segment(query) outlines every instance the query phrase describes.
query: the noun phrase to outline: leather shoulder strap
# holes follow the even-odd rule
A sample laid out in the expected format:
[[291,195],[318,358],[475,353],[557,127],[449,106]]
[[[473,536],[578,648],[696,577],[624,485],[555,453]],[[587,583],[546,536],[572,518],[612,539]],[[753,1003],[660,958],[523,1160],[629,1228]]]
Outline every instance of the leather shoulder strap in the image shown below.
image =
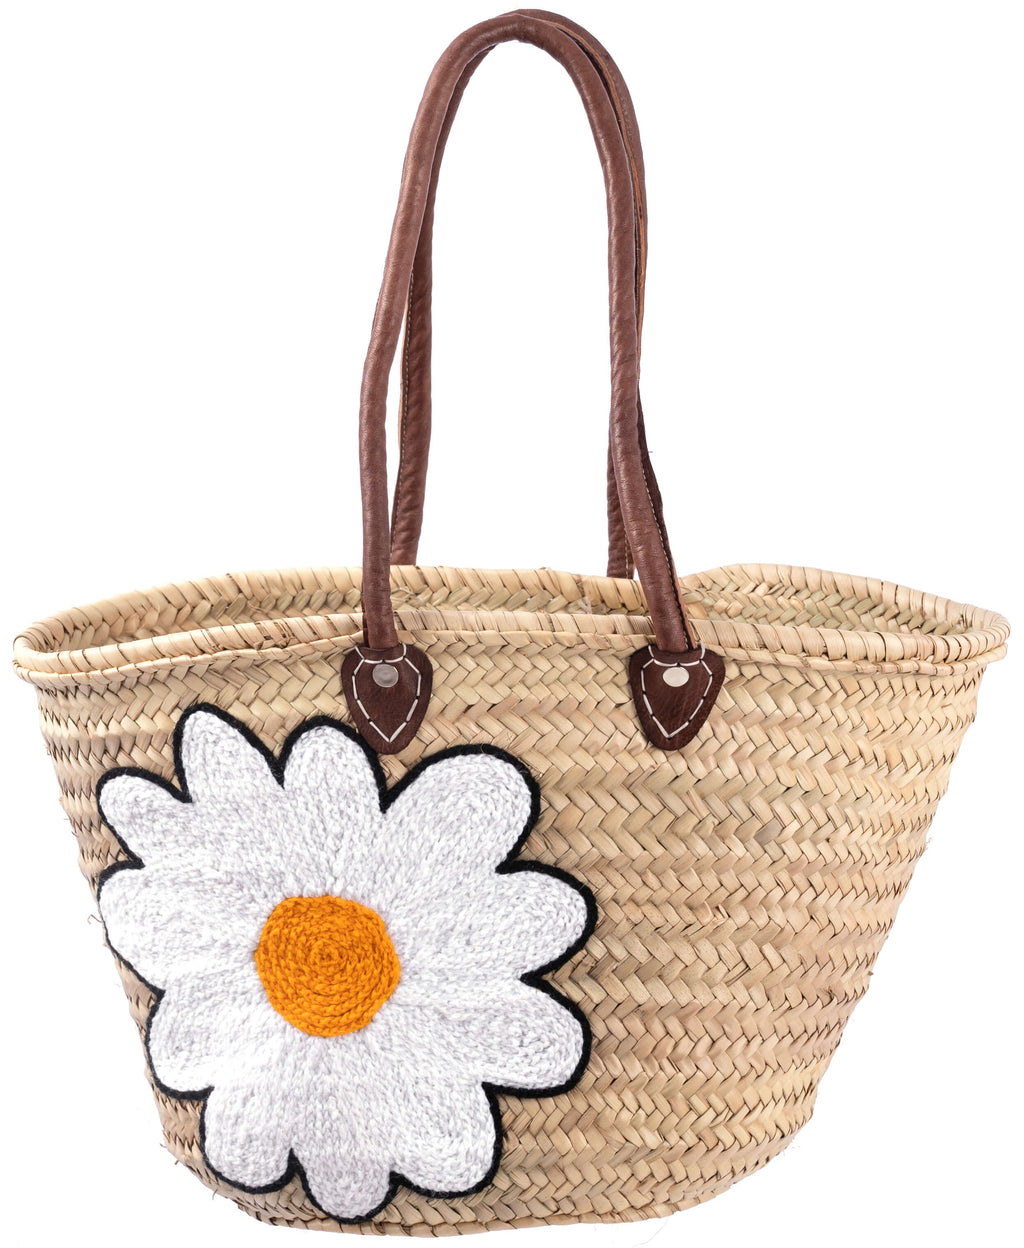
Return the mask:
[[[442,158],[462,95],[486,52],[468,67],[456,88],[439,137],[428,190],[428,200],[408,294],[402,362],[398,465],[392,509],[392,564],[416,563],[423,516],[432,419],[431,370],[432,346],[431,302],[432,292],[432,235],[437,186]],[[643,155],[638,126],[629,91],[611,55],[588,31],[566,18],[543,10],[524,9],[516,12],[547,23],[569,35],[583,49],[597,69],[616,114],[630,166],[634,192],[638,347],[642,330],[647,247],[647,209]],[[632,576],[633,564],[620,510],[610,451],[608,461],[608,576]],[[650,468],[645,438],[642,451]]]

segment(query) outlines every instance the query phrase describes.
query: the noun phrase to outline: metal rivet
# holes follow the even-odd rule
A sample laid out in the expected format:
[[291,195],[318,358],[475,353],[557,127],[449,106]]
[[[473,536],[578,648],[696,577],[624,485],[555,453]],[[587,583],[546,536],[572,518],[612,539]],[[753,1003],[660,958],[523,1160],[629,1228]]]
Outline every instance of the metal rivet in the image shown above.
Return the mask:
[[372,673],[374,681],[377,685],[383,688],[390,688],[397,684],[399,677],[398,669],[394,665],[387,663],[381,663],[375,666]]
[[667,669],[663,673],[663,679],[666,684],[673,687],[677,687],[685,685],[689,679],[689,675],[685,668],[681,667],[672,667]]

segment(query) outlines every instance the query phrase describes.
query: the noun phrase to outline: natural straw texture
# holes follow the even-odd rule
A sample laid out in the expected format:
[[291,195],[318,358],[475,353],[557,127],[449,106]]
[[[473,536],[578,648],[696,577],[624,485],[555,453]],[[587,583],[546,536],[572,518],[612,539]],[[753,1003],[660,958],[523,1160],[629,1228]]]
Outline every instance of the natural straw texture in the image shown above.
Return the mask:
[[[742,565],[682,579],[684,603],[699,640],[726,657],[726,682],[709,719],[686,751],[666,753],[649,746],[636,726],[626,660],[652,633],[637,582],[546,571],[496,572],[409,567],[393,569],[400,638],[427,650],[438,677],[423,728],[405,752],[380,759],[391,783],[438,748],[479,742],[501,747],[524,761],[540,784],[543,808],[523,854],[560,866],[592,888],[599,912],[598,928],[581,953],[549,978],[588,1015],[594,1053],[573,1090],[547,1100],[501,1097],[507,1149],[492,1185],[463,1200],[432,1200],[403,1190],[372,1222],[344,1230],[435,1235],[498,1226],[657,1217],[710,1197],[775,1155],[810,1116],[817,1087],[892,922],[975,704],[983,668],[1003,655],[1009,626],[998,615],[872,580],[801,569]],[[340,658],[362,637],[357,568],[250,574],[171,586],[69,611],[28,629],[16,642],[16,667],[37,688],[43,729],[90,883],[123,854],[96,809],[95,783],[110,768],[132,764],[173,779],[172,732],[184,708],[211,702],[244,721],[273,750],[311,714],[346,715],[339,687]],[[203,1180],[264,1221],[339,1229],[309,1204],[296,1180],[269,1195],[244,1195],[205,1170],[197,1141],[199,1105],[156,1093],[168,1145]],[[120,967],[135,1020],[143,1028],[153,999],[125,966]]]

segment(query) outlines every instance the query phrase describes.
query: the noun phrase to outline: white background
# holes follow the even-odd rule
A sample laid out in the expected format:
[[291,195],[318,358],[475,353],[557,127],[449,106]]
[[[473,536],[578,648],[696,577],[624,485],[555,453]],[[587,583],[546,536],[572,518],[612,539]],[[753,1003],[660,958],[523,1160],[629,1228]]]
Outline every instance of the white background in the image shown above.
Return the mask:
[[[0,36],[2,396],[5,435],[5,636],[57,609],[139,586],[252,567],[360,563],[355,419],[359,378],[410,123],[430,66],[452,36],[493,11],[481,3],[22,3],[4,4]],[[630,84],[642,128],[649,172],[651,240],[643,387],[652,447],[681,571],[749,560],[807,564],[888,578],[1024,618],[1018,580],[1024,191],[1021,172],[1024,24],[1016,3],[575,3],[570,12],[610,48]],[[993,667],[915,882],[821,1091],[815,1118],[784,1155],[721,1198],[662,1223],[523,1231],[516,1243],[637,1247],[648,1242],[780,1246],[1017,1241],[1020,1161],[1020,972],[1019,659]],[[435,444],[421,562],[603,571],[603,443],[607,398],[603,201],[599,168],[582,111],[563,72],[533,48],[497,50],[470,87],[442,175],[437,224]],[[84,882],[35,722],[31,690],[3,682],[7,809],[3,921],[5,1238],[17,1246],[102,1237],[106,1245],[257,1244],[276,1235],[212,1196],[163,1151],[140,1048]]]

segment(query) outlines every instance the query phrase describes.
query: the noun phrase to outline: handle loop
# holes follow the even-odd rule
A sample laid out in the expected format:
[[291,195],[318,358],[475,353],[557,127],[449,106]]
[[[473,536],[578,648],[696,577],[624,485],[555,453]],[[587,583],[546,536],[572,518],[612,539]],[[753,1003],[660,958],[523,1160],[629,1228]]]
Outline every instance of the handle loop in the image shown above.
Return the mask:
[[378,751],[395,753],[411,741],[426,710],[432,674],[427,656],[399,639],[391,601],[386,436],[388,382],[419,252],[432,209],[438,159],[461,94],[480,61],[497,44],[514,40],[534,44],[565,67],[582,98],[601,161],[607,195],[611,378],[610,452],[616,500],[650,613],[656,644],[639,651],[631,661],[635,705],[650,740],[677,749],[696,732],[710,709],[718,684],[694,680],[684,697],[673,690],[676,682],[655,680],[634,661],[650,653],[660,670],[704,661],[704,649],[696,650],[687,624],[664,525],[660,497],[646,448],[638,392],[639,327],[642,277],[638,263],[637,190],[620,123],[605,79],[563,18],[552,21],[521,10],[475,25],[454,41],[439,60],[429,80],[413,126],[363,374],[360,414],[360,460],[363,513],[363,643],[347,655],[342,670],[343,688],[355,722]]
[[[490,50],[485,51],[467,67],[456,87],[439,136],[428,191],[428,199],[407,298],[399,415],[399,457],[391,517],[391,563],[415,565],[422,525],[431,432],[432,401],[431,390],[432,325],[431,318],[433,221],[440,167],[454,119],[468,82]],[[628,88],[610,54],[589,32],[568,19],[543,10],[525,9],[516,12],[548,23],[572,37],[587,54],[598,71],[613,106],[628,158],[633,182],[636,231],[636,295],[638,352],[641,342],[647,249],[647,212],[643,152],[636,118]],[[608,576],[631,577],[633,566],[620,508],[610,452],[607,469],[608,545]],[[642,431],[643,417],[639,408],[639,420]]]

